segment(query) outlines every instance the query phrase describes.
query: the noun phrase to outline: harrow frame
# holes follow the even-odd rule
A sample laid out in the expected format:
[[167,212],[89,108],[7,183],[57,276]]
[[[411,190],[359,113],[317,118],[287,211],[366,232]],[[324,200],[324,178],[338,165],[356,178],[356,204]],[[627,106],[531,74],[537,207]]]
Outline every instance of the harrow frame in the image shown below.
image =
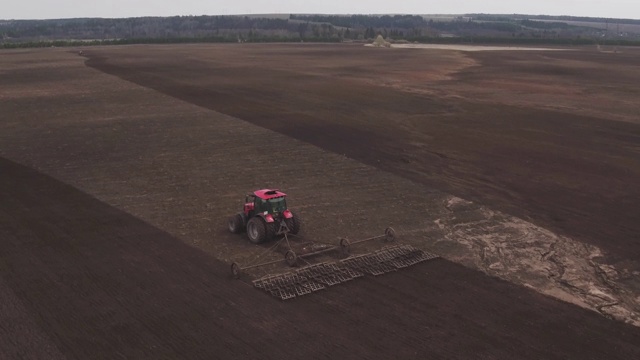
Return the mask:
[[[288,237],[289,233],[285,223],[283,221],[277,234],[284,235],[282,239],[278,240],[267,252],[279,248],[282,243],[286,243],[286,251],[283,259],[269,261],[243,266],[236,262],[231,263],[231,273],[234,278],[239,278],[244,270],[252,269],[284,262],[293,267],[297,265],[300,259],[316,256],[327,253],[339,251],[343,257],[348,257],[351,253],[351,246],[370,241],[384,239],[385,242],[393,242],[396,238],[396,234],[394,229],[390,227],[385,228],[384,234],[354,241],[351,241],[346,238],[339,238],[338,245],[328,245],[318,250],[302,253],[296,253],[291,246]],[[262,256],[261,254],[256,260]]]
[[324,262],[306,266],[284,273],[272,275],[267,275],[252,281],[254,287],[260,289],[281,300],[286,300],[305,295],[369,275],[378,276],[426,261],[438,258],[439,256],[424,252],[409,245],[396,244],[381,249],[372,253],[352,256],[336,262]]

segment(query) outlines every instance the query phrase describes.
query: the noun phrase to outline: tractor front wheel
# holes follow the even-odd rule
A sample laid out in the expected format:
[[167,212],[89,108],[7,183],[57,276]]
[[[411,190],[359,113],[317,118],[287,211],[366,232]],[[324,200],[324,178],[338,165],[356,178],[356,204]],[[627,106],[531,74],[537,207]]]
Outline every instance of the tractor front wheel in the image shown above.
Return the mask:
[[249,239],[252,243],[257,244],[264,242],[266,239],[267,232],[266,229],[267,224],[261,217],[257,216],[250,219],[247,224],[247,234]]

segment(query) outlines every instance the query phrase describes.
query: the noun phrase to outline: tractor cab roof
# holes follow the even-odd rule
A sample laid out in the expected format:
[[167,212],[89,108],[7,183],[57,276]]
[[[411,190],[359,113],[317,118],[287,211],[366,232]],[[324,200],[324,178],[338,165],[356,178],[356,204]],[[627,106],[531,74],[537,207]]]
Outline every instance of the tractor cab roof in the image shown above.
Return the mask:
[[276,189],[261,189],[263,190],[258,190],[254,192],[254,195],[259,198],[266,200],[279,197],[284,197],[287,195],[286,194]]

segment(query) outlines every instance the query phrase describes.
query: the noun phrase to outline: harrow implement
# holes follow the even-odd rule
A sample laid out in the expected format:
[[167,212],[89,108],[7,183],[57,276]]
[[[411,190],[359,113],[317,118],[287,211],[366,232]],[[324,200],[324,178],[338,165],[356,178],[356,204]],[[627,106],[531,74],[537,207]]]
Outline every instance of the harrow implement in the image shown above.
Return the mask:
[[283,274],[269,275],[253,280],[253,285],[257,288],[265,291],[275,297],[286,300],[305,295],[336,285],[369,275],[377,276],[439,257],[437,255],[424,252],[409,245],[393,245],[381,249],[372,253],[354,256],[335,262],[325,262],[306,266]]
[[[358,244],[375,240],[383,240],[388,243],[396,240],[395,231],[390,227],[385,230],[384,234],[360,240],[352,241],[341,237],[337,245],[309,243],[295,251],[290,242],[286,231],[281,235],[285,236],[265,252],[270,252],[286,243],[284,258],[276,260],[255,263],[247,266],[242,266],[235,262],[230,266],[233,277],[240,278],[242,271],[280,263],[285,263],[292,267],[297,265],[301,259],[308,264],[284,273],[263,276],[252,281],[253,286],[266,292],[275,297],[285,300],[305,295],[370,275],[378,276],[401,269],[426,261],[438,258],[437,255],[425,252],[410,245],[398,244],[387,246],[370,253],[355,255],[351,255],[351,248]],[[342,259],[335,261],[328,261],[312,264],[303,259],[310,257],[326,254],[331,252],[338,253]]]

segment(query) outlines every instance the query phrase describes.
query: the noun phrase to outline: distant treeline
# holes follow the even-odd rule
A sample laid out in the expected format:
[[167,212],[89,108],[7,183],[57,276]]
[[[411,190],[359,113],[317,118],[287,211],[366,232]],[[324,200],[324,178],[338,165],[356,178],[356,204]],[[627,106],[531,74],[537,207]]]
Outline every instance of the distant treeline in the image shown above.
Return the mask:
[[[478,41],[522,44],[527,43],[571,44],[576,43],[611,43],[632,45],[640,41],[640,34],[616,34],[615,39],[602,29],[572,25],[561,21],[596,21],[601,19],[569,17],[471,14],[447,19],[432,19],[414,15],[292,15],[288,17],[206,16],[145,17],[117,19],[87,18],[44,20],[12,20],[0,21],[0,47],[7,48],[42,46],[77,46],[113,44],[202,42],[287,42],[304,41],[315,42],[370,41],[380,34],[390,41],[409,41],[451,43]],[[640,20],[619,20],[627,24],[640,24]],[[603,19],[613,24],[615,19]]]
[[22,38],[75,39],[151,38],[166,37],[190,37],[218,35],[226,30],[257,29],[268,31],[270,30],[297,31],[297,25],[290,23],[287,19],[267,18],[254,18],[238,16],[176,16],[174,17],[146,17],[115,19],[87,18],[48,20],[20,20],[0,22],[0,33],[6,38],[15,39]]
[[[441,44],[465,44],[486,45],[490,44],[511,45],[552,45],[565,46],[594,45],[621,46],[640,46],[640,41],[624,40],[606,40],[596,41],[592,39],[546,39],[524,38],[469,37],[438,38],[426,36],[422,37],[412,37],[410,42]],[[227,38],[204,37],[200,38],[150,38],[82,41],[74,40],[38,41],[0,44],[0,48],[10,49],[56,47],[83,47],[105,45],[157,44],[202,43],[235,43],[236,41]],[[264,38],[251,41],[256,43],[265,42],[299,42],[299,39],[287,38]],[[307,42],[318,42],[327,43],[340,41],[333,38],[321,39],[310,38]]]
[[[121,45],[144,44],[168,44],[191,43],[234,43],[238,41],[227,37],[204,37],[192,38],[142,38],[120,39],[96,40],[85,41],[81,40],[67,40],[37,41],[8,43],[0,44],[0,48],[10,49],[29,48],[58,47],[81,47],[107,45]],[[301,40],[288,37],[264,37],[245,41],[256,43],[281,42],[300,42]],[[339,39],[327,38],[308,38],[306,42],[320,42],[324,43],[339,42]]]
[[377,16],[369,15],[352,15],[348,16],[336,15],[298,15],[292,14],[289,19],[311,22],[325,23],[345,28],[366,28],[370,27],[377,28],[397,28],[404,29],[419,28],[427,26],[428,22],[421,16],[413,15],[396,15],[392,16],[388,15]]
[[476,20],[490,21],[521,20],[543,20],[547,21],[568,22],[602,23],[619,24],[640,25],[640,20],[632,19],[601,18],[595,17],[562,16],[540,15],[527,15],[521,14],[503,15],[481,14],[468,14],[467,16],[471,17]]

